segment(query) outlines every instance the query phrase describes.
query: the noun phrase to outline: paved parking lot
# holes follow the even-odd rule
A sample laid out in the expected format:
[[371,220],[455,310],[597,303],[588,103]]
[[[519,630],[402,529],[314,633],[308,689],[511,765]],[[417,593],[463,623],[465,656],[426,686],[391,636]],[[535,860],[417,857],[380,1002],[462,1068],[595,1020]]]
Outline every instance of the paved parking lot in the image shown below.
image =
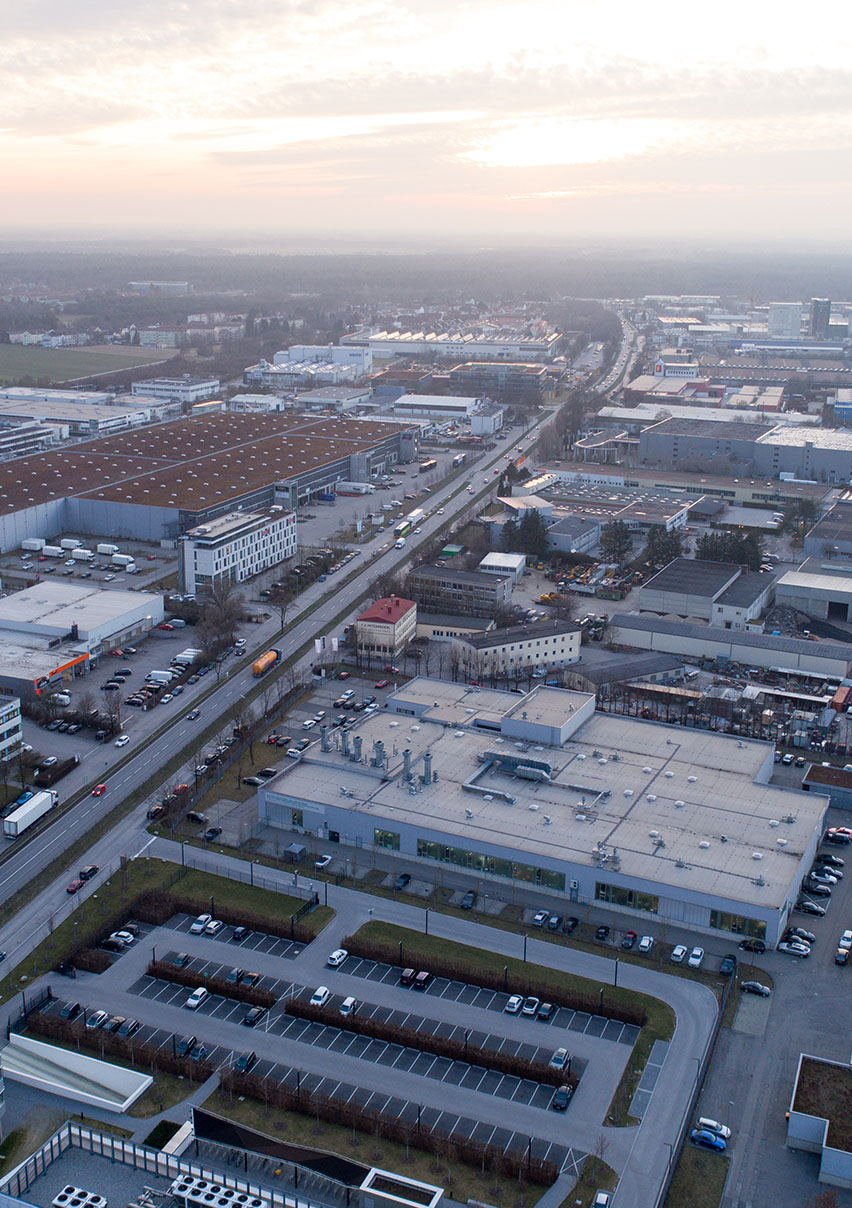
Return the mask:
[[[559,1007],[549,1021],[530,1019],[532,1025],[556,1026],[570,1031],[583,1033],[632,1047],[640,1031],[638,1027],[590,1014]],[[509,997],[507,993],[478,988],[469,984],[436,977],[428,985],[424,994],[434,995],[471,1006],[503,1012]],[[376,982],[398,984],[402,969],[398,966],[391,966],[350,956],[339,971]],[[455,1032],[464,1032],[463,1027]]]
[[[299,955],[305,946],[284,938],[269,935],[259,931],[250,931],[245,939],[236,943],[233,940],[234,926],[227,925],[214,937],[205,937],[208,939],[213,938],[218,942],[227,943],[236,953],[250,951],[255,951],[274,956],[293,959]],[[180,914],[169,921],[169,928],[189,935],[191,926],[196,916]],[[240,960],[241,967],[246,967],[245,962]],[[143,931],[140,925],[140,936]],[[234,959],[238,959],[235,954]]]

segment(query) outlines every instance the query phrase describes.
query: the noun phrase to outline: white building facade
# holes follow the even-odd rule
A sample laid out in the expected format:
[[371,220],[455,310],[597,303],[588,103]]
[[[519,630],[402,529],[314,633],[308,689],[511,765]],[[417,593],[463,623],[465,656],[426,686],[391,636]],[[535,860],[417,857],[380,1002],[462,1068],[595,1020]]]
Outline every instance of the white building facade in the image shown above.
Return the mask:
[[7,700],[0,701],[0,761],[7,762],[16,755],[22,745],[21,700],[15,697]]
[[131,391],[133,395],[141,395],[152,398],[183,403],[192,403],[209,399],[218,395],[220,388],[220,380],[213,378],[197,378],[186,376],[179,378],[167,378],[151,379],[132,383]]
[[295,555],[298,548],[296,514],[274,507],[263,513],[229,513],[187,532],[181,540],[180,582],[187,594],[198,594],[226,582],[239,583]]
[[577,625],[545,621],[493,630],[477,636],[460,637],[453,639],[453,650],[459,669],[464,676],[477,680],[487,676],[511,676],[562,668],[580,660],[581,632]]

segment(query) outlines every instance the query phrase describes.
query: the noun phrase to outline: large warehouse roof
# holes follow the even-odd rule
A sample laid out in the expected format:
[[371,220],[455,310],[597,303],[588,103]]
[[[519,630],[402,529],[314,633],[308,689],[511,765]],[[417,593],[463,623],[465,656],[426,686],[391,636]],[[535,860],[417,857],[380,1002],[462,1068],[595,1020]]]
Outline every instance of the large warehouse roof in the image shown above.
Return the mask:
[[632,629],[647,632],[673,634],[709,644],[721,641],[729,645],[746,646],[774,651],[780,654],[810,655],[849,661],[849,648],[836,643],[823,642],[815,643],[809,640],[738,630],[734,631],[702,624],[671,620],[656,615],[615,614],[611,619],[611,625],[625,631]]
[[[358,724],[366,755],[379,739],[390,762],[383,768],[354,763],[339,750],[322,753],[316,746],[269,785],[270,792],[357,812],[367,810],[375,825],[410,825],[426,836],[443,834],[476,851],[490,850],[495,844],[519,857],[595,866],[604,850],[617,860],[604,866],[622,878],[636,878],[681,892],[694,892],[737,903],[776,909],[783,904],[804,852],[827,805],[823,798],[757,781],[772,752],[771,744],[603,714],[593,714],[561,747],[521,744],[470,728],[471,721],[449,724],[383,713]],[[428,751],[439,783],[424,785],[413,794],[400,792],[404,749],[410,750],[412,767]],[[512,762],[525,759],[551,771],[541,778],[525,779],[512,773]],[[509,715],[532,706],[507,694],[487,693],[492,713],[507,712],[497,697],[515,701]],[[564,715],[577,694],[556,692]],[[479,715],[480,704],[471,694],[471,706]]]
[[366,450],[385,439],[399,435],[401,425],[359,419],[220,413],[151,426],[51,453],[17,459],[0,465],[0,510],[9,513],[72,495],[104,500],[199,511],[277,482],[284,482],[304,472]]
[[91,630],[120,620],[129,613],[134,613],[143,608],[149,600],[152,610],[160,609],[161,598],[154,594],[134,591],[112,590],[97,586],[80,586],[44,580],[33,586],[0,598],[0,629],[14,629],[32,626],[50,626],[70,632],[74,624],[81,630]]

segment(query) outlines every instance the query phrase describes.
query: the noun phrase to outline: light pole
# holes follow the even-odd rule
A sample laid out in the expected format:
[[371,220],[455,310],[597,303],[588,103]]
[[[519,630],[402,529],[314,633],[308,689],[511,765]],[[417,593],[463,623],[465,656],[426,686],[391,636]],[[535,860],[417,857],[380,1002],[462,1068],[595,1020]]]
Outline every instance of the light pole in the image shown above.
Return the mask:
[[527,944],[528,936],[525,931],[523,934],[523,961],[526,962],[527,958]]

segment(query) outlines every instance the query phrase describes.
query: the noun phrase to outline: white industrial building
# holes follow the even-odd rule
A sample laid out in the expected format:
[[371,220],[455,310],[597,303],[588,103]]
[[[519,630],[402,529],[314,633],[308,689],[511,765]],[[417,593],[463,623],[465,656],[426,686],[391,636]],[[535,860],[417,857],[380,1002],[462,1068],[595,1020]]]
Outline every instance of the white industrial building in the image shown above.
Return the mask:
[[774,767],[773,744],[598,713],[591,694],[541,687],[523,696],[418,677],[387,697],[387,709],[342,732],[323,728],[322,737],[258,790],[260,824],[314,837],[322,851],[337,843],[360,851],[386,849],[429,868],[441,863],[468,871],[471,889],[496,884],[523,891],[525,886],[553,895],[554,909],[593,903],[642,919],[652,918],[724,937],[751,935],[776,943],[789,917],[822,835],[827,798],[768,783]]
[[0,699],[0,762],[7,762],[17,754],[23,742],[21,716],[21,703],[19,698]]
[[341,338],[340,345],[368,347],[374,355],[383,357],[403,355],[407,356],[516,361],[520,359],[531,361],[551,360],[555,355],[562,336],[555,332],[539,335],[527,335],[516,330],[466,331],[388,331],[371,328],[362,328]]
[[478,681],[486,677],[522,677],[529,674],[538,674],[568,666],[580,660],[581,629],[570,621],[544,620],[491,630],[484,633],[461,636],[453,640],[453,650],[459,672],[467,678]]
[[771,601],[774,588],[774,576],[770,573],[751,572],[737,565],[679,557],[671,562],[650,579],[639,591],[639,606],[641,611],[707,620],[711,625],[724,629],[744,629],[749,622],[760,617]]
[[274,354],[274,365],[280,366],[292,363],[323,363],[350,366],[358,376],[371,372],[373,363],[373,353],[369,348],[333,345],[295,345]]
[[243,373],[243,383],[247,386],[276,391],[291,392],[298,388],[352,382],[360,375],[351,365],[326,362],[287,362],[280,364],[271,364],[264,359],[255,365],[247,367]]
[[395,415],[436,420],[464,420],[470,418],[482,402],[478,397],[422,394],[403,394],[391,403],[389,408]]
[[132,383],[131,391],[133,396],[141,395],[156,399],[189,404],[213,398],[220,392],[220,379],[185,376],[178,378],[157,378]]
[[477,570],[481,572],[502,575],[509,575],[518,583],[526,570],[526,555],[501,552],[493,552],[485,556],[478,565]]
[[673,620],[661,616],[628,613],[614,615],[611,620],[612,644],[628,648],[650,650],[684,656],[693,660],[717,660],[722,664],[735,663],[748,667],[772,669],[793,674],[805,673],[843,680],[850,672],[850,649],[843,644],[786,637],[744,630],[728,630],[704,624]]
[[776,587],[776,600],[779,605],[788,606],[818,619],[830,621],[835,620],[845,623],[852,621],[852,563],[847,559],[832,560],[813,557],[806,560],[797,570],[785,573],[778,581]]
[[770,338],[793,340],[798,341],[801,337],[802,315],[802,305],[798,303],[770,303],[768,317],[768,334]]
[[295,514],[274,506],[265,512],[232,512],[213,519],[187,532],[181,539],[180,579],[182,590],[191,594],[199,594],[225,582],[240,583],[296,554],[297,546],[297,527]]

